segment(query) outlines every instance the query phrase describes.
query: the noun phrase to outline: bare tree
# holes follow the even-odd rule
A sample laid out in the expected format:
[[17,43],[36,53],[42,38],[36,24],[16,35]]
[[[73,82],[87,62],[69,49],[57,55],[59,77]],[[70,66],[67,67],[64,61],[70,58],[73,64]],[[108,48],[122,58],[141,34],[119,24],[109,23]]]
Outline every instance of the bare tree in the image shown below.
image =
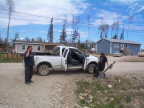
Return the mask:
[[80,23],[80,19],[79,16],[75,17],[74,15],[72,18],[72,27],[73,31],[72,38],[72,44],[73,42],[75,47],[76,45],[76,43],[75,43],[77,39],[78,35],[77,33],[78,31],[78,24]]
[[[118,27],[116,26],[118,26],[117,22],[114,22],[112,25],[113,28],[111,28],[115,31],[115,35],[116,35],[118,30],[117,31]],[[113,37],[112,36],[112,38],[113,38]]]
[[128,39],[128,33],[130,25],[131,24],[132,24],[134,19],[133,15],[130,15],[128,18],[129,21],[127,33],[127,41]]
[[117,35],[118,37],[119,25],[119,21],[116,22],[116,23]]
[[14,4],[13,0],[7,0],[7,3],[9,11],[9,19],[7,32],[7,52],[8,50],[8,45],[9,33],[9,29],[11,17],[12,11],[14,11]]
[[110,25],[106,24],[104,26],[105,38],[109,38],[106,36],[108,36],[109,26]]
[[100,25],[98,28],[98,31],[99,29],[101,33],[100,38],[107,38],[108,33],[109,29],[109,25],[107,24],[102,24],[104,25]]
[[112,40],[113,36],[114,24],[112,24],[111,27],[111,38]]

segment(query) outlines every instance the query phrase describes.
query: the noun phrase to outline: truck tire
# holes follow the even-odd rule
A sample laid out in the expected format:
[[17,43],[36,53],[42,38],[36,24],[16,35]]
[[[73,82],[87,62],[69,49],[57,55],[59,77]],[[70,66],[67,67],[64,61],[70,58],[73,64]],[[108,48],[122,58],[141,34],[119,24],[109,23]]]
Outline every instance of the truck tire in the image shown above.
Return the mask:
[[39,66],[38,69],[38,74],[44,76],[48,75],[50,70],[49,71],[49,66],[45,64],[43,64]]
[[93,74],[93,69],[94,71],[95,64],[90,64],[88,67],[87,71],[89,74]]

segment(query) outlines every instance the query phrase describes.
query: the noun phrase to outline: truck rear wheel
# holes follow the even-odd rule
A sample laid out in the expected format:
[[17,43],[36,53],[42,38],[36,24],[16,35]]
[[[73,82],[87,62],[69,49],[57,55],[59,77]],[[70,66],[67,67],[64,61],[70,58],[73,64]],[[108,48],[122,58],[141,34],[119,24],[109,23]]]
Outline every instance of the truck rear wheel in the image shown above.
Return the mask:
[[94,71],[95,64],[90,64],[88,67],[87,71],[89,74],[93,74],[93,69]]
[[45,76],[49,74],[49,66],[45,64],[43,64],[39,66],[38,70],[38,74],[43,75],[41,76]]

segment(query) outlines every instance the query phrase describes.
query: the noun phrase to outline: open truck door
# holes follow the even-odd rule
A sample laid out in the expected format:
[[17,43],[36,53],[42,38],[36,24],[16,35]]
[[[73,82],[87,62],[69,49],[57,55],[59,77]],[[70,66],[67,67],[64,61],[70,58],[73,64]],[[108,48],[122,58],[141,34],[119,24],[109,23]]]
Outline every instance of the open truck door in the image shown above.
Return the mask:
[[68,67],[68,63],[67,58],[69,51],[69,49],[65,49],[65,50],[62,56],[62,68],[66,71]]

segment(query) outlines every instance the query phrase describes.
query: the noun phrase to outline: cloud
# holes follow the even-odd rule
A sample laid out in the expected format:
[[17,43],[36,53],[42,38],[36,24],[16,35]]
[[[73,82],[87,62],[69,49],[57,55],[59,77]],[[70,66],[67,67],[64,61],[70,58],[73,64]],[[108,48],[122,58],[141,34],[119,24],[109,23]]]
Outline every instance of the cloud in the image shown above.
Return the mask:
[[130,28],[130,29],[134,30],[138,30],[139,31],[144,32],[143,29],[144,31],[144,26],[131,25]]
[[[54,18],[54,24],[57,24],[63,22],[60,20],[56,20],[59,19],[63,19],[65,18],[69,20],[73,19],[70,17],[73,15],[75,15],[76,16],[81,14],[85,12],[83,11],[89,7],[87,6],[91,6],[87,3],[83,3],[83,0],[73,1],[75,0],[25,0],[13,0],[14,2],[15,11],[17,12],[26,13],[26,14],[22,14],[13,12],[11,17],[15,19],[11,19],[11,26],[21,25],[36,24],[49,24],[52,17]],[[6,26],[7,26],[8,20],[8,18],[4,18],[4,17],[8,17],[7,11],[1,10],[0,11],[0,16],[2,17],[0,20],[0,22],[3,27]],[[3,9],[8,9],[8,6],[7,6],[5,1],[1,1],[0,7]],[[25,15],[27,14],[32,14],[32,15]],[[36,17],[38,16],[42,16],[44,17]],[[37,15],[37,16],[31,16],[33,15]],[[20,20],[20,19],[24,19],[25,20]]]
[[125,4],[129,4],[137,1],[141,1],[139,0],[109,0],[112,2],[117,2]]
[[[99,10],[98,9],[97,14],[98,19],[94,21],[94,23],[93,24],[97,26],[101,25],[103,22],[103,24],[107,24],[112,25],[114,21],[115,22],[119,20],[120,23],[124,20],[128,18],[128,16],[123,16],[115,12],[112,12],[104,10]],[[101,19],[102,17],[102,21]],[[109,16],[111,17],[108,17]]]

